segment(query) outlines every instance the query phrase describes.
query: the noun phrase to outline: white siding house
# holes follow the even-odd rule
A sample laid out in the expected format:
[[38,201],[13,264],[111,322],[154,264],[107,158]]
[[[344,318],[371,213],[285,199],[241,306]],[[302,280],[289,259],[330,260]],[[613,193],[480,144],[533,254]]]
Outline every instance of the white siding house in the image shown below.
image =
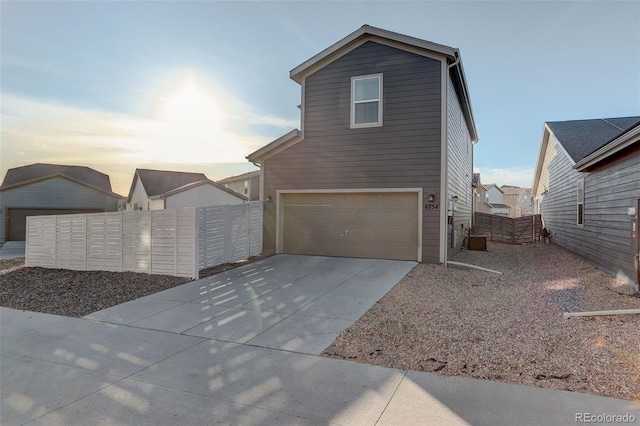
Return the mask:
[[208,179],[201,173],[191,173],[142,169],[137,169],[135,173],[127,202],[127,210],[155,210],[184,207],[202,207],[220,205],[242,204],[247,198],[219,184]]

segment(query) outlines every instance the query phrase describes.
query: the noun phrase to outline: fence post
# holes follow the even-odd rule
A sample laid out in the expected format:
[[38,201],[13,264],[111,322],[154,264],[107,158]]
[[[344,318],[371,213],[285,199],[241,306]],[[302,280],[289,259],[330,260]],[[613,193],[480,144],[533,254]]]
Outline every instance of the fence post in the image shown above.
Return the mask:
[[193,275],[195,280],[199,280],[199,269],[200,271],[199,262],[199,257],[200,235],[200,231],[198,217],[198,212],[201,208],[194,208],[193,211],[194,219],[193,217],[194,223],[194,235],[195,239],[194,244],[194,266]]
[[230,207],[228,204],[225,208],[224,233],[224,247],[225,245],[224,254],[224,259],[225,263],[230,263],[231,253],[231,216]]

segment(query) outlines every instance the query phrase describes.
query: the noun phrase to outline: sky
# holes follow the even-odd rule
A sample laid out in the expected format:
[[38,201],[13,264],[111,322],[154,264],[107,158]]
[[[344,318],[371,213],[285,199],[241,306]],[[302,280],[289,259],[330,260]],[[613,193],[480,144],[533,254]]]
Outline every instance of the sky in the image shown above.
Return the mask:
[[201,172],[216,180],[256,169],[245,156],[300,125],[300,86],[289,78],[290,70],[366,24],[460,49],[479,135],[473,163],[483,182],[531,187],[545,121],[640,116],[640,1],[543,1],[510,1],[319,1],[255,2],[115,1],[89,2],[67,1],[1,1],[0,6],[0,177],[10,168],[39,162],[89,166],[110,176],[114,192],[127,196],[136,167]]

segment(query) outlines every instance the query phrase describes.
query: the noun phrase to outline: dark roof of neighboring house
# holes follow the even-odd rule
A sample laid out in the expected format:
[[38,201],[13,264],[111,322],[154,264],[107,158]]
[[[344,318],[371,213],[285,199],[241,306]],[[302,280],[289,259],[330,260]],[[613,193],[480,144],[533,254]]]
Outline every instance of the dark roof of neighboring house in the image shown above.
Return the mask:
[[578,162],[632,128],[636,126],[640,123],[640,116],[629,117],[563,121],[546,123],[557,139],[562,145],[574,162]]
[[[146,192],[149,197],[160,195],[188,184],[209,179],[202,173],[168,171],[145,169],[136,169],[136,175],[140,177],[142,183]],[[136,176],[134,177],[129,197],[131,197],[131,193],[136,181]]]
[[252,178],[257,177],[260,175],[260,170],[255,170],[257,171],[253,171],[238,175],[229,177],[218,181],[217,182],[221,184],[239,181],[243,180],[247,180]]
[[0,189],[4,190],[50,178],[60,176],[100,191],[104,192],[110,195],[120,197],[119,195],[112,192],[112,190],[109,176],[86,166],[77,166],[37,163],[35,164],[9,169],[6,174]]

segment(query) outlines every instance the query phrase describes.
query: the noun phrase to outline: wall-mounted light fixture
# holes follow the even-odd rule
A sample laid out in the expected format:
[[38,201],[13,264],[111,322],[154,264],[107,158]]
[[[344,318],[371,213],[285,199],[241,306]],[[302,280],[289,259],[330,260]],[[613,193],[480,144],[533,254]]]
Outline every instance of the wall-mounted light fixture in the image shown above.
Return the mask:
[[543,194],[543,196],[548,194],[549,191],[548,190],[546,186],[547,185],[543,185],[544,190],[541,194],[542,196]]
[[428,202],[430,202],[430,203],[435,201],[435,194],[429,194],[428,197]]
[[459,196],[456,195],[452,196],[452,200],[453,202],[457,202],[458,201],[458,197]]
[[270,196],[266,196],[265,198],[265,202],[270,202],[272,201],[272,197]]

